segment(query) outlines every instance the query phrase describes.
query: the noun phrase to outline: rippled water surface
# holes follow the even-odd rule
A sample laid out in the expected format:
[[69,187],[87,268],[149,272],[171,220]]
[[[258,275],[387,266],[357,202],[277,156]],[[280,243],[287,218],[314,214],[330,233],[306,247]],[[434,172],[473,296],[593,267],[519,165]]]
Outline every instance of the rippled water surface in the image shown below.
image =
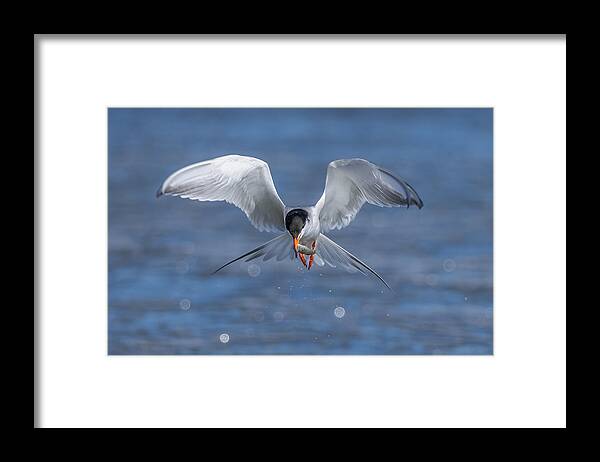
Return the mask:
[[[110,109],[109,114],[109,354],[492,354],[492,260],[492,109],[300,109]],[[241,211],[226,203],[202,203],[171,197],[155,198],[155,192],[166,176],[185,165],[231,152],[259,157],[268,162],[281,199],[289,205],[316,203],[323,190],[327,163],[338,158],[362,157],[397,173],[416,189],[426,205],[421,209],[386,209],[365,205],[351,226],[328,235],[377,270],[395,290],[391,293],[374,278],[314,266],[309,273],[296,261],[235,263],[212,277],[210,271],[275,236],[255,230]]]

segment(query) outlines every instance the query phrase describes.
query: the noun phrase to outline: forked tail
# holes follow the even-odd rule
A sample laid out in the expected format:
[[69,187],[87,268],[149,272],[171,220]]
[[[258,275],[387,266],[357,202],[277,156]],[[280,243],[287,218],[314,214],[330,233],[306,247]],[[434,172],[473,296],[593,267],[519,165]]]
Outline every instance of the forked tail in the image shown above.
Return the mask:
[[287,257],[293,260],[294,254],[293,247],[291,244],[289,234],[285,233],[238,257],[226,263],[212,273],[210,274],[214,274],[229,265],[240,260],[250,261],[263,256],[263,260],[266,261],[275,258],[280,261]]
[[[393,290],[382,277],[365,263],[323,234],[320,234],[316,248],[315,262],[320,266],[326,264],[335,268],[340,268],[350,272],[359,272],[365,275],[369,273],[378,278],[389,290]],[[262,257],[265,262],[275,257],[278,262],[286,258],[294,260],[294,250],[291,244],[289,234],[285,233],[226,263],[214,271],[212,274],[216,273],[233,263],[240,260],[250,261]]]
[[390,290],[392,290],[385,280],[376,272],[365,263],[323,234],[320,234],[317,246],[317,253],[323,260],[327,264],[332,267],[340,267],[350,272],[354,272],[358,271],[365,275],[369,272],[376,277]]

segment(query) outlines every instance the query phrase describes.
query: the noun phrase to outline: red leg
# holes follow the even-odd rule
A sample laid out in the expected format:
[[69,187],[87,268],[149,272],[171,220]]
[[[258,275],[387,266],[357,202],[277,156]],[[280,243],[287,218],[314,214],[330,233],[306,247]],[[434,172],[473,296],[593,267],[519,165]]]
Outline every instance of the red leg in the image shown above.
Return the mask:
[[[308,270],[310,270],[313,264],[314,260],[314,254],[310,255],[308,266]],[[316,247],[316,243],[314,240],[312,244],[312,249],[314,250]]]
[[307,265],[304,254],[300,253],[298,254],[300,259],[305,267],[307,266]]

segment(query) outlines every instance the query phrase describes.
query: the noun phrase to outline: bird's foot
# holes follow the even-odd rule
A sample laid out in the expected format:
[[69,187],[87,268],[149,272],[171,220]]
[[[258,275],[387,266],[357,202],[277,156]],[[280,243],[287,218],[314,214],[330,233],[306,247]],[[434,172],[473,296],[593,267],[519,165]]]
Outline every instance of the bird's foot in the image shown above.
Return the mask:
[[300,253],[298,255],[301,261],[306,268],[307,266],[306,260],[304,254]]

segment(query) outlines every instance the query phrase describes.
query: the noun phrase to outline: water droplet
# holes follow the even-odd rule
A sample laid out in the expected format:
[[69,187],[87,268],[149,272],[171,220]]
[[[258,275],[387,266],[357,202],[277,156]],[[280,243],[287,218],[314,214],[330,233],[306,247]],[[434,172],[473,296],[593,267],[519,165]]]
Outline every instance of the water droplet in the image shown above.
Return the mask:
[[452,259],[446,259],[443,263],[443,269],[447,272],[451,272],[455,270],[457,266],[456,262]]
[[254,263],[250,263],[252,264],[249,264],[247,269],[248,273],[251,277],[256,277],[260,275],[261,271],[261,270],[260,266]]
[[284,313],[278,311],[273,313],[273,317],[275,321],[282,321],[284,318]]
[[230,338],[229,334],[225,333],[222,333],[219,337],[220,342],[225,344],[229,342]]
[[334,315],[338,318],[342,318],[345,316],[346,312],[345,308],[340,306],[339,306],[334,309]]
[[466,301],[468,301],[468,297],[465,296],[464,299]]
[[434,274],[430,274],[426,276],[426,281],[427,285],[432,286],[436,286],[438,282],[438,276]]
[[254,314],[254,319],[258,322],[260,322],[264,320],[264,313],[259,311]]
[[181,301],[180,299],[179,305],[181,309],[186,311],[190,309],[191,307],[191,301],[188,299],[182,299]]

